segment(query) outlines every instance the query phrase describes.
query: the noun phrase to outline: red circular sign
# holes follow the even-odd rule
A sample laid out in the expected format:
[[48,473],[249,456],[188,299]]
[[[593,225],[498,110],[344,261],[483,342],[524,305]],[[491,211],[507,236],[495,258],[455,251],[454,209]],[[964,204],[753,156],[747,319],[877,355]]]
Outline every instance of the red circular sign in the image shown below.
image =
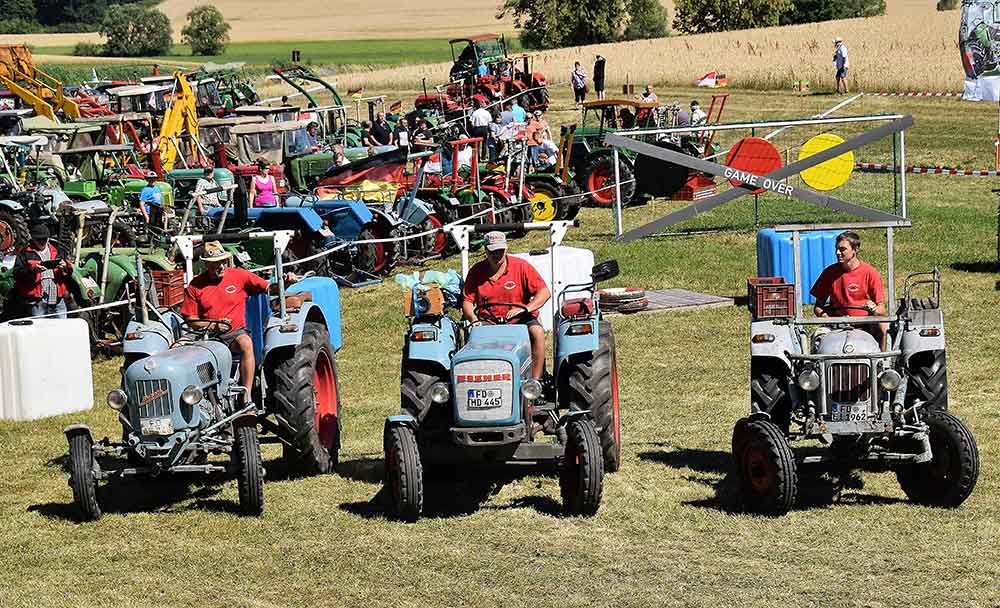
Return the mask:
[[[782,167],[782,161],[780,153],[776,147],[768,141],[758,137],[747,137],[737,142],[730,150],[725,159],[725,165],[734,169],[760,176],[773,172]],[[736,188],[745,182],[731,177],[730,181]],[[755,189],[752,194],[762,194],[768,190],[762,188]]]

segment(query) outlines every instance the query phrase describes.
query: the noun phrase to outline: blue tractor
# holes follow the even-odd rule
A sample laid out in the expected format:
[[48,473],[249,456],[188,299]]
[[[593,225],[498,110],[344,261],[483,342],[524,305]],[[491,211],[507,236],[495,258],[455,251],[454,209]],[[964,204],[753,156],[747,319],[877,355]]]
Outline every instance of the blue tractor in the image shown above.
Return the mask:
[[[594,265],[590,251],[558,246],[572,221],[558,221],[521,224],[454,226],[448,228],[462,251],[464,276],[468,271],[469,234],[496,231],[548,230],[551,236],[549,250],[530,254],[529,261],[541,270],[552,292],[552,301],[540,312],[553,320],[554,366],[544,382],[531,378],[531,351],[527,326],[505,324],[505,319],[490,310],[506,303],[489,303],[476,311],[480,319],[493,319],[493,323],[471,327],[456,318],[429,293],[412,292],[408,307],[412,318],[404,341],[401,377],[401,412],[386,419],[384,430],[385,481],[394,517],[413,522],[421,515],[424,495],[423,478],[425,466],[533,464],[554,467],[558,472],[565,511],[571,515],[593,515],[600,507],[604,473],[618,470],[621,445],[615,341],[611,325],[603,317],[593,293],[598,283],[618,275],[617,261]],[[587,253],[590,264],[583,264],[568,251]]]
[[[250,396],[239,383],[239,359],[220,338],[232,328],[226,320],[186,321],[173,311],[147,305],[141,286],[136,320],[130,323],[125,336],[121,386],[107,394],[108,405],[118,413],[123,435],[121,442],[95,441],[89,427],[74,424],[64,430],[69,443],[73,497],[84,521],[101,517],[99,481],[127,477],[157,478],[172,473],[211,473],[228,471],[237,477],[241,512],[259,516],[264,510],[263,481],[265,473],[260,452],[260,442],[282,443],[291,470],[303,473],[327,473],[337,462],[341,433],[336,354],[342,343],[338,285],[326,277],[308,277],[285,289],[281,257],[292,235],[291,231],[247,234],[239,238],[273,240],[276,294],[252,297],[247,303],[247,327],[254,343],[257,372]],[[194,246],[201,241],[218,237],[182,236],[174,239],[187,262],[187,277],[190,281]],[[210,455],[228,454],[229,465],[210,460]]]

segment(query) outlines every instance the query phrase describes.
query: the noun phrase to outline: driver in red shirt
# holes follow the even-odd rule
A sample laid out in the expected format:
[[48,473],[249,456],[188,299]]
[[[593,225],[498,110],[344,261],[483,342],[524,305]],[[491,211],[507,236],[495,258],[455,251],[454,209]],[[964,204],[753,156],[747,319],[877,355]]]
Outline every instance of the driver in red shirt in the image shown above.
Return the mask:
[[[180,311],[182,316],[195,326],[210,326],[212,321],[226,321],[229,325],[228,332],[218,338],[234,352],[241,355],[240,370],[241,385],[247,389],[244,398],[248,402],[253,383],[255,367],[255,358],[253,344],[246,326],[246,316],[245,307],[249,296],[267,293],[278,286],[242,268],[228,267],[231,255],[218,241],[204,243],[201,259],[206,269],[193,279],[185,290],[185,298]],[[292,273],[285,273],[285,282],[288,286],[300,279]]]
[[[508,323],[527,324],[532,350],[532,378],[540,379],[543,373],[545,356],[544,330],[537,318],[538,312],[551,296],[550,290],[536,270],[525,260],[507,255],[507,242],[503,232],[494,231],[486,234],[485,239],[486,259],[476,264],[470,269],[465,281],[463,291],[463,317],[472,323],[489,322],[505,319]],[[482,317],[477,316],[477,307],[481,307],[479,311]],[[505,306],[500,304],[513,304],[516,306]]]
[[[859,234],[848,231],[838,235],[835,245],[838,263],[831,265],[824,270],[813,286],[810,292],[815,298],[816,302],[814,313],[819,317],[838,316],[849,316],[886,315],[882,278],[878,270],[861,260],[858,255],[861,244]],[[883,323],[863,326],[879,341],[883,349],[888,324]]]

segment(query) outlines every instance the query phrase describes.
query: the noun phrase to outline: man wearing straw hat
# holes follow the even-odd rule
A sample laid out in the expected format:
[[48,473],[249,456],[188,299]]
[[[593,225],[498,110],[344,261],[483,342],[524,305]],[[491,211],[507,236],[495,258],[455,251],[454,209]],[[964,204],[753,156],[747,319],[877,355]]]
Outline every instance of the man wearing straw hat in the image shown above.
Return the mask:
[[836,71],[835,75],[837,92],[841,93],[841,84],[843,84],[843,93],[848,93],[847,77],[849,64],[847,48],[842,38],[838,36],[834,39],[835,50],[833,61]]
[[[204,243],[201,259],[206,269],[193,279],[185,290],[185,298],[180,311],[183,317],[195,325],[212,326],[211,321],[225,321],[229,325],[227,333],[221,336],[220,340],[228,345],[232,352],[241,355],[240,368],[241,385],[246,388],[245,398],[248,402],[253,383],[255,366],[254,348],[246,323],[246,303],[249,296],[267,293],[274,290],[268,281],[242,268],[228,267],[232,255],[217,241]],[[285,273],[285,282],[288,286],[300,280],[294,273]]]

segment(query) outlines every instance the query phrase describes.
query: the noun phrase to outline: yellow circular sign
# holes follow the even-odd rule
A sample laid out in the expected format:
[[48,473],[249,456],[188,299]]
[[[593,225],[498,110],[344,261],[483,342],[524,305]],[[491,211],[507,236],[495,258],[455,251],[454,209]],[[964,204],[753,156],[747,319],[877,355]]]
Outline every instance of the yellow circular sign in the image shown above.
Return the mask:
[[[836,157],[804,170],[799,173],[804,182],[812,188],[819,191],[828,191],[839,187],[846,183],[853,171],[854,165],[854,158],[853,151],[848,151]],[[828,133],[824,133],[815,136],[806,142],[800,149],[798,157],[800,161],[822,151],[843,143],[844,139],[836,135]]]

